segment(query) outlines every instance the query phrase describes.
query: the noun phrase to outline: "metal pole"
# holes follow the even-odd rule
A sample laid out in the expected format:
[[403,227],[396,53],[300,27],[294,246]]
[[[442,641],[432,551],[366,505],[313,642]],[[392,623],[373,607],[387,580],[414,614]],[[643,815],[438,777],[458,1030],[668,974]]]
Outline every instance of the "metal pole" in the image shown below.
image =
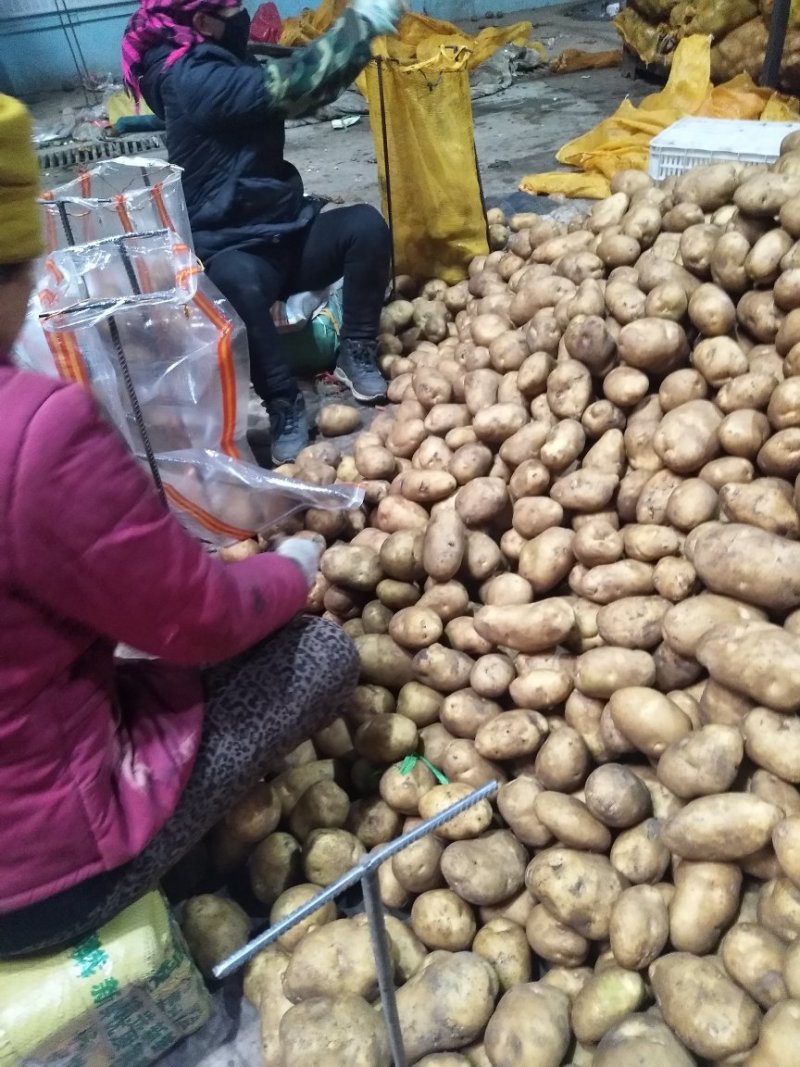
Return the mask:
[[491,781],[455,803],[437,815],[419,824],[406,834],[386,844],[382,848],[363,857],[360,862],[293,912],[262,933],[215,966],[212,971],[214,978],[222,979],[244,966],[252,957],[312,914],[324,904],[332,900],[367,875],[378,870],[381,865],[393,856],[484,799],[489,799],[496,791],[499,784],[495,781]]
[[761,76],[761,85],[773,89],[777,89],[779,84],[780,67],[783,54],[790,13],[791,0],[774,0],[769,34]]
[[384,176],[386,195],[388,222],[390,235],[391,295],[393,300],[396,296],[395,284],[396,272],[395,238],[390,166],[388,133],[383,76],[383,57],[377,57],[375,61],[377,66],[377,78],[378,82],[382,140],[382,146],[384,162]]
[[398,1013],[394,983],[394,970],[391,959],[389,941],[385,926],[384,913],[377,877],[373,870],[362,878],[363,898],[370,931],[384,1018],[394,1067],[406,1067],[407,1063]]

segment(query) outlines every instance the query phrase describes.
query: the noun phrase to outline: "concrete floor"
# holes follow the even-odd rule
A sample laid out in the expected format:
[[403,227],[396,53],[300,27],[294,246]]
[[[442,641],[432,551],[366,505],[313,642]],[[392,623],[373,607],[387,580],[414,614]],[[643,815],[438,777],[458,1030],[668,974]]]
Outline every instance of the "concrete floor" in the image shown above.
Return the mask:
[[[652,87],[624,78],[619,69],[564,75],[551,75],[544,66],[498,94],[474,101],[475,139],[487,204],[508,203],[524,175],[557,167],[554,154],[565,141],[585,131],[612,112],[627,94],[639,101]],[[379,205],[375,150],[366,116],[347,130],[333,130],[329,122],[298,126],[287,131],[286,153],[304,175],[308,192],[329,196],[342,203],[363,201]],[[214,1014],[205,1028],[164,1057],[158,1067],[262,1067],[257,1013],[241,997],[240,984],[234,979],[214,994]],[[620,41],[611,23],[594,18],[605,6],[605,0],[592,0],[588,3],[533,11],[479,25],[529,18],[534,24],[534,38],[545,43],[551,58],[567,48],[601,51],[618,47]],[[34,115],[41,120],[57,115],[62,107],[82,104],[82,94],[76,93],[43,99],[33,104]],[[66,179],[64,172],[45,176],[50,186]],[[571,17],[569,9],[591,14],[590,18]],[[467,23],[467,28],[474,33],[479,26]]]

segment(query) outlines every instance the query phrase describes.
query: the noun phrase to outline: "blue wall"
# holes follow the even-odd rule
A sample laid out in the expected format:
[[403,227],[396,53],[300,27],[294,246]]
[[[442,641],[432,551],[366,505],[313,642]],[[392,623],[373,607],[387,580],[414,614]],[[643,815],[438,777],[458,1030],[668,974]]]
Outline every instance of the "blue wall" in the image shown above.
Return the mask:
[[[0,91],[33,98],[38,92],[61,87],[64,82],[76,81],[76,70],[65,35],[57,15],[37,15],[24,18],[3,18],[0,13]],[[137,6],[135,0],[115,0],[88,8],[78,0],[66,0],[87,66],[94,73],[119,72],[119,42],[128,18]],[[442,19],[469,19],[475,16],[482,17],[487,11],[506,12],[545,6],[559,0],[412,0],[412,7]],[[283,16],[296,15],[305,6],[315,6],[314,0],[276,0]],[[247,5],[253,12],[261,0],[247,0]]]

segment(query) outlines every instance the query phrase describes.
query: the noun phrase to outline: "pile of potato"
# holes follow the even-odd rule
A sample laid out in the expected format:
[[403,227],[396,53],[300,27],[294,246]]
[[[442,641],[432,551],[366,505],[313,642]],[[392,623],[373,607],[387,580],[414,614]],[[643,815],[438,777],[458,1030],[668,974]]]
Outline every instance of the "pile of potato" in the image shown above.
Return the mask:
[[[361,512],[307,512],[304,533],[327,543],[308,610],[340,622],[356,641],[362,665],[361,683],[336,723],[291,755],[276,778],[237,808],[215,836],[218,866],[248,858],[253,891],[277,919],[372,850],[492,778],[500,792],[385,864],[380,871],[409,1065],[526,1067],[724,1064],[787,1067],[800,1061],[800,430],[800,140],[793,134],[770,169],[722,163],[655,185],[639,171],[616,176],[610,197],[568,226],[532,214],[511,218],[508,247],[472,262],[469,280],[449,288],[436,280],[386,307],[382,348],[393,408],[379,414],[344,457],[330,440],[310,446],[286,472],[320,482],[361,481],[369,502]],[[378,1010],[375,967],[364,917],[341,918],[331,905],[251,963],[245,988],[262,1013],[266,1064],[383,1067],[391,1062]]]

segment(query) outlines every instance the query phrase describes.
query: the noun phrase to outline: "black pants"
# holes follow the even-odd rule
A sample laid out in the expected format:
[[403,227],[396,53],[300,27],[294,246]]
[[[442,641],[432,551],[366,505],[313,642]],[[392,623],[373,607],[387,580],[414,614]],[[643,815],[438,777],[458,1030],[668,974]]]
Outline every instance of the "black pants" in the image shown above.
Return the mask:
[[272,303],[295,293],[322,289],[344,277],[342,338],[372,341],[377,337],[380,313],[389,276],[390,242],[388,227],[379,213],[368,205],[361,204],[323,212],[300,234],[255,250],[233,249],[216,253],[207,264],[207,274],[239,314],[246,326],[250,351],[251,379],[256,392],[265,401],[280,397],[292,399],[296,394],[297,386],[270,314]]
[[270,765],[331,722],[357,682],[359,666],[355,646],[337,624],[303,616],[247,652],[208,670],[203,677],[206,694],[202,741],[189,781],[170,820],[135,859],[120,868],[94,877],[42,901],[0,917],[0,959],[51,950],[74,941],[107,922],[149,890],[155,888],[167,872],[220,820],[233,803],[263,776]]

